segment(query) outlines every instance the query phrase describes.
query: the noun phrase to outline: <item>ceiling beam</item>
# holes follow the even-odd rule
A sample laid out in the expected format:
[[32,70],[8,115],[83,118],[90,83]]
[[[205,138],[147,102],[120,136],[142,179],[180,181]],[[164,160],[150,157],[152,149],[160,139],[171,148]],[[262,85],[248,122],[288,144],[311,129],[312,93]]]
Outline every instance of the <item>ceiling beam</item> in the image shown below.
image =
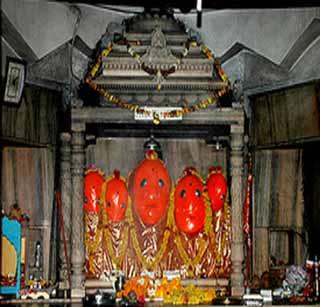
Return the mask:
[[[241,0],[202,0],[202,9],[238,9],[245,8],[249,9],[254,8],[284,8],[307,7],[314,7],[319,6],[319,0],[308,0],[304,1],[298,0],[265,0],[261,1]],[[66,2],[73,3],[83,3],[95,5],[100,6],[107,5],[115,5],[135,7],[156,8],[163,8],[167,7],[176,8],[180,9],[183,13],[189,13],[191,9],[196,9],[196,0],[155,0],[151,1],[147,0],[70,0]]]
[[[71,113],[72,122],[75,124],[126,124],[136,124],[137,122],[134,118],[134,113],[129,111],[130,110],[116,108],[114,107],[110,108],[86,107],[80,108],[72,108]],[[243,125],[244,119],[243,108],[208,108],[199,110],[196,112],[185,114],[182,120],[178,121],[179,125],[185,125],[189,127],[192,125]],[[160,125],[169,125],[173,122],[169,122],[164,121]],[[141,124],[148,122],[141,122]]]
[[243,50],[248,50],[254,52],[253,50],[242,44],[238,42],[236,42],[236,43],[232,45],[232,47],[227,50],[218,60],[219,60],[221,64],[227,61]]
[[6,41],[14,50],[21,58],[29,63],[35,62],[38,58],[34,52],[14,26],[4,12],[1,9],[1,19],[2,35],[3,37]]
[[[74,43],[74,47],[76,48],[82,53],[89,58],[92,58],[93,56],[93,50],[77,35],[75,38]],[[72,39],[68,42],[71,44],[72,44]]]
[[140,137],[144,138],[148,137],[152,134],[157,138],[176,138],[180,139],[187,138],[202,138],[210,141],[215,136],[230,136],[230,125],[182,125],[178,123],[174,124],[164,124],[156,126],[151,123],[146,123],[142,124],[136,123],[133,124],[88,124],[86,128],[86,133],[94,135],[97,137]]
[[289,70],[290,70],[299,59],[301,55],[305,52],[320,35],[320,20],[319,18],[315,18],[308,26],[298,39],[296,41],[285,57],[280,65],[285,68]]

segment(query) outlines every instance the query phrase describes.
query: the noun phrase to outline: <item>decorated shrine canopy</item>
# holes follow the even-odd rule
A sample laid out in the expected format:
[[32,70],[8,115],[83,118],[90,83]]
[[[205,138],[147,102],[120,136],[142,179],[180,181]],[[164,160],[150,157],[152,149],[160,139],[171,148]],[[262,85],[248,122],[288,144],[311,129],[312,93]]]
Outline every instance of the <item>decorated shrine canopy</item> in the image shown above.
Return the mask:
[[[167,120],[180,118],[184,115],[217,104],[219,98],[225,95],[228,90],[229,83],[227,78],[210,49],[202,43],[198,33],[186,29],[184,24],[168,14],[162,16],[146,14],[137,16],[125,21],[122,26],[111,23],[99,42],[97,56],[95,62],[91,67],[85,77],[85,83],[103,98],[100,103],[106,106],[110,104],[134,112],[136,117],[144,118],[153,117],[154,124],[158,124],[162,118]],[[150,107],[156,107],[171,106],[166,110],[156,112]]]
[[[97,55],[85,76],[83,96],[72,100],[71,119],[71,137],[67,134],[62,136],[63,144],[62,153],[70,154],[73,167],[69,170],[72,175],[72,238],[73,246],[71,259],[74,270],[72,286],[75,293],[81,288],[82,264],[86,262],[86,278],[102,278],[104,273],[118,267],[129,276],[138,276],[144,269],[155,271],[183,267],[183,276],[230,280],[233,295],[243,295],[242,269],[244,244],[242,228],[242,190],[244,111],[241,104],[233,101],[228,80],[210,49],[203,44],[198,34],[187,28],[171,14],[160,15],[143,13],[124,21],[121,26],[110,24],[97,46]],[[224,188],[225,181],[218,172],[207,174],[212,180],[203,178],[199,181],[193,172],[182,173],[180,181],[170,182],[169,199],[163,211],[159,213],[161,220],[158,225],[158,214],[142,216],[139,204],[140,198],[132,194],[134,178],[124,178],[115,172],[112,178],[105,178],[100,192],[106,197],[97,203],[88,199],[85,204],[81,203],[85,179],[81,171],[85,168],[85,155],[86,141],[106,137],[149,137],[151,132],[156,138],[197,138],[212,142],[218,138],[228,144],[224,151],[230,150],[230,203],[219,203],[229,197]],[[184,180],[192,180],[200,186],[219,182],[219,187],[210,188],[213,198],[198,201],[196,207],[200,209],[202,216],[196,223],[204,226],[199,228],[177,220],[178,211],[186,205],[183,200]],[[124,200],[117,203],[117,210],[111,210],[113,198],[109,197],[120,185]],[[83,247],[82,236],[85,232],[85,255],[76,252]],[[158,182],[160,188],[168,183],[167,179]],[[144,188],[143,177],[137,187]],[[85,210],[85,222],[81,225],[82,217]],[[62,180],[65,184],[66,179],[62,171]],[[181,187],[180,194],[173,194]],[[127,192],[129,197],[126,205],[125,201]],[[194,196],[200,195],[195,188]],[[120,165],[120,174],[125,173]],[[135,265],[129,265],[132,258]],[[71,200],[65,197],[64,203]],[[100,183],[102,176],[97,176]],[[172,257],[165,256],[172,252]],[[128,189],[123,185],[127,182]]]

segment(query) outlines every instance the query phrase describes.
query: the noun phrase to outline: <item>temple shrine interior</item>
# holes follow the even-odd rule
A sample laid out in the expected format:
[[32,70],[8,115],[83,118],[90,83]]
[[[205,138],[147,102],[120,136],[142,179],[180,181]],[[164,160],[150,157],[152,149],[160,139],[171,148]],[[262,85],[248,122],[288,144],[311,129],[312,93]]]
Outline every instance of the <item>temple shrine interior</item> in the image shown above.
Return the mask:
[[318,242],[320,231],[320,7],[314,2],[280,1],[276,4],[263,1],[260,7],[244,0],[241,5],[236,1],[166,1],[162,3],[124,0],[81,1],[3,0],[1,4],[1,134],[1,177],[0,305],[17,306],[157,306],[188,305],[217,306],[223,305],[242,306],[282,305],[315,306],[320,302],[319,268],[320,246]]

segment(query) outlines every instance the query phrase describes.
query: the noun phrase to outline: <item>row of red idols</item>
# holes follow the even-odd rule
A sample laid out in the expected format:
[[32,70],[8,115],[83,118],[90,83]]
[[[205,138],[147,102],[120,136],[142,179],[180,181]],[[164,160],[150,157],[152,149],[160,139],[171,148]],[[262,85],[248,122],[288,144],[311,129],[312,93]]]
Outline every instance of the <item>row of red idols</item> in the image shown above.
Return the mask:
[[105,180],[102,172],[96,169],[91,169],[87,170],[84,178],[85,210],[99,213],[101,208],[101,203],[105,207],[108,219],[113,222],[121,222],[124,218],[129,199],[132,200],[133,208],[135,212],[144,224],[149,226],[157,224],[166,213],[170,200],[170,194],[174,187],[174,214],[176,224],[181,231],[189,235],[196,234],[204,228],[206,202],[210,202],[213,211],[217,211],[222,209],[226,199],[227,191],[227,182],[225,177],[219,167],[211,167],[205,182],[193,167],[187,167],[184,171],[182,176],[173,188],[168,170],[163,161],[159,159],[154,151],[147,151],[145,157],[135,169],[129,177],[128,184],[125,178],[121,176],[119,171],[115,170],[112,176]]

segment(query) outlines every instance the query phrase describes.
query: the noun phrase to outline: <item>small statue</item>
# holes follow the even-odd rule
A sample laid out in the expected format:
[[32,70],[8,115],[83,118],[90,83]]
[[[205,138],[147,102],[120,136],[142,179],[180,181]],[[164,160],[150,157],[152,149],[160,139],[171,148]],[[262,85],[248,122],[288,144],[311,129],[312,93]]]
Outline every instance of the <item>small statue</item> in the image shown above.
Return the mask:
[[24,222],[24,221],[28,222],[29,220],[29,216],[25,213],[22,212],[22,210],[17,203],[15,203],[11,205],[9,210],[9,219],[14,219],[19,221],[20,222]]
[[41,246],[40,241],[37,241],[36,243],[35,256],[35,260],[34,264],[35,268],[40,269],[41,267],[41,262],[42,250]]
[[15,219],[19,221],[22,219],[22,211],[18,204],[16,203],[14,203],[11,207],[10,205],[9,219]]

